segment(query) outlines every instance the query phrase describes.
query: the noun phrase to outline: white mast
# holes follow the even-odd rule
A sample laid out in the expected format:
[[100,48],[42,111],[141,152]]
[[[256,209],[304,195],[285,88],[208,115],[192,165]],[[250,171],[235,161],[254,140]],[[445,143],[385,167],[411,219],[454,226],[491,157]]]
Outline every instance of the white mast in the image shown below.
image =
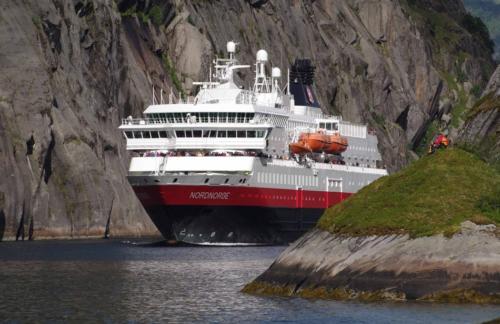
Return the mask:
[[262,49],[257,52],[256,59],[257,59],[256,66],[256,75],[254,87],[254,91],[257,93],[266,93],[270,92],[269,84],[266,76],[265,69],[265,64],[268,60],[268,53]]

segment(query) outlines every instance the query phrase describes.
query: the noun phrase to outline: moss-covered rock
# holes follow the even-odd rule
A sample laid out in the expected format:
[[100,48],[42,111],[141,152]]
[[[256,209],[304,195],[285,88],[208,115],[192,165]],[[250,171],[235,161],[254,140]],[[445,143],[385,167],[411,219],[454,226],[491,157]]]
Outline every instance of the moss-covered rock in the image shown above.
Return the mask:
[[[327,210],[318,222],[318,227],[329,232],[356,236],[398,234],[409,233],[412,237],[427,236],[442,233],[450,236],[458,231],[462,222],[469,220],[487,224],[500,224],[500,212],[498,208],[500,201],[500,173],[476,156],[460,149],[446,149],[425,157],[415,162],[407,168],[395,174],[381,178],[363,189],[342,203]],[[484,201],[491,201],[489,207],[485,206]]]

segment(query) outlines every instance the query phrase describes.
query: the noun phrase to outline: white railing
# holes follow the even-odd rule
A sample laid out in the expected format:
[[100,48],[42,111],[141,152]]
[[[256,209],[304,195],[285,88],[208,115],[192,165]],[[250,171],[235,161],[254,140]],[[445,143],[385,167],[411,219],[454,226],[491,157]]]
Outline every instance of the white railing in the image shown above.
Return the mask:
[[269,119],[263,118],[255,117],[251,119],[237,120],[236,117],[234,121],[227,120],[229,118],[222,119],[215,121],[210,121],[206,118],[197,118],[196,121],[190,121],[183,119],[178,119],[174,122],[162,118],[158,119],[149,118],[143,119],[135,118],[137,119],[122,119],[122,126],[163,125],[180,125],[187,124],[195,126],[199,126],[224,124],[235,125],[239,124],[244,125],[252,124],[250,125],[260,124],[267,125],[266,122]]
[[[387,175],[387,171],[385,169],[369,168],[352,166],[335,164],[327,163],[313,162],[312,167],[314,169],[325,169],[341,171],[349,172],[366,173],[376,174],[383,175]],[[280,166],[301,168],[305,168],[305,166],[301,165],[296,162],[292,160],[287,160],[273,159],[267,163],[269,165]]]
[[266,146],[266,140],[263,138],[246,138],[242,139],[224,138],[178,138],[176,139],[128,139],[126,148],[129,150],[169,150],[173,149],[178,150],[215,150],[219,149],[224,150],[263,150]]
[[236,98],[236,104],[255,104],[256,102],[256,97],[254,92],[246,90],[242,90],[238,95]]
[[168,172],[251,172],[256,158],[248,156],[238,156],[224,157],[206,156],[200,157],[192,156],[187,156],[183,157],[132,157],[129,169],[129,173],[151,173],[156,174]]

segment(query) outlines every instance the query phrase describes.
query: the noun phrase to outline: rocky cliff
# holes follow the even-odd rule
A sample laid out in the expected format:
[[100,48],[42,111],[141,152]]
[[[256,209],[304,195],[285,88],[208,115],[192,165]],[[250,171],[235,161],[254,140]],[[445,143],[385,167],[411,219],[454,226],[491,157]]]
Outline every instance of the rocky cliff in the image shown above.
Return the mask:
[[437,236],[412,239],[405,235],[393,235],[362,237],[349,237],[336,235],[316,229],[308,233],[285,250],[266,272],[244,288],[246,292],[264,294],[347,300],[354,299],[367,301],[390,300],[420,300],[445,302],[500,303],[500,255],[498,251],[500,245],[495,226],[479,226],[469,222],[462,224],[462,231],[449,239],[441,235]]
[[479,155],[492,164],[496,165],[500,170],[500,66],[498,66],[484,91],[481,99],[477,101],[473,108],[468,113],[468,117],[460,132],[458,140],[460,144]]
[[[116,130],[121,118],[131,115],[137,116],[151,100],[151,86],[179,96],[193,94],[192,81],[207,78],[208,64],[217,53],[222,56],[227,40],[239,42],[239,56],[242,62],[253,63],[255,52],[260,48],[268,49],[272,64],[285,70],[295,57],[310,57],[317,66],[317,89],[324,109],[355,122],[365,122],[377,131],[385,162],[391,170],[397,170],[408,162],[429,133],[440,127],[454,129],[459,126],[467,107],[471,106],[475,92],[484,85],[492,69],[491,52],[479,29],[464,22],[465,11],[461,0],[394,1],[386,0],[249,1],[71,0],[46,0],[27,2],[8,0],[0,2],[0,168],[0,234],[3,238],[102,236],[108,227],[112,235],[133,235],[154,233],[154,229],[125,179],[128,159],[122,136]],[[252,77],[250,73],[238,75],[242,84],[247,85]]]
[[0,239],[18,239],[58,237],[103,237],[108,227],[111,235],[133,235],[156,234],[155,230],[126,180],[127,158],[123,140],[116,128],[124,114],[124,109],[130,102],[139,112],[151,86],[144,71],[140,76],[132,76],[128,69],[130,52],[122,28],[121,18],[113,2],[32,1],[24,2],[9,0],[0,2],[0,171],[0,214],[1,220]]

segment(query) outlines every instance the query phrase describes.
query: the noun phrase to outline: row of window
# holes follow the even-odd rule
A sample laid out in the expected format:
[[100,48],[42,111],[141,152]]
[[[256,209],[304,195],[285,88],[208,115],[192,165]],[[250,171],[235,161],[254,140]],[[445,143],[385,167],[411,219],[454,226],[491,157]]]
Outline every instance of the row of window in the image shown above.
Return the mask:
[[200,113],[194,112],[192,113],[153,113],[147,114],[147,118],[153,119],[153,122],[162,123],[230,123],[247,123],[254,119],[255,113],[230,113],[224,112],[204,113]]
[[[267,131],[259,130],[213,130],[176,130],[175,133],[177,138],[237,138],[264,138]],[[128,139],[132,139],[169,138],[171,137],[167,131],[125,131],[125,135]]]
[[154,138],[169,138],[168,133],[167,131],[125,131],[125,136],[129,139]]
[[319,128],[322,129],[336,131],[338,131],[338,123],[334,122],[320,122],[319,124]]
[[177,138],[192,137],[199,138],[203,137],[204,138],[264,138],[267,131],[259,130],[255,131],[255,130],[198,130],[178,130],[175,132]]
[[257,181],[261,183],[276,184],[283,184],[299,186],[309,186],[311,187],[319,185],[319,180],[316,176],[298,175],[283,174],[275,173],[270,173],[265,172],[261,173],[257,173]]

